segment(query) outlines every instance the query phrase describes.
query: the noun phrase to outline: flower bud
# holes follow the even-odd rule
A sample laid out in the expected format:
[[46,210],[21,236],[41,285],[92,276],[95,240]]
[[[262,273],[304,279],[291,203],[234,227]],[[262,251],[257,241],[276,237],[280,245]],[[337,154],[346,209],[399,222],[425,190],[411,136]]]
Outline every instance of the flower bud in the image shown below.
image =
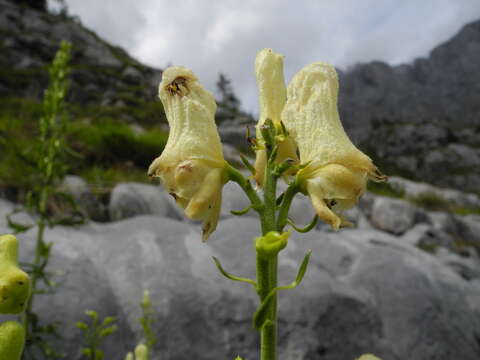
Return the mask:
[[[282,133],[281,118],[281,114],[286,101],[286,91],[283,70],[283,56],[275,53],[270,49],[263,49],[257,54],[255,64],[255,70],[259,95],[260,117],[256,128],[257,140],[260,149],[256,151],[255,174],[255,180],[260,186],[263,184],[267,159],[266,150],[262,148],[265,144],[261,129],[267,118],[272,121],[278,133]],[[278,148],[277,163],[283,162],[287,157],[297,161],[296,148],[292,140],[288,137],[277,137]]]
[[25,331],[23,327],[20,323],[13,321],[8,321],[0,324],[0,359],[11,360],[20,360],[23,350],[25,342]]
[[144,344],[141,344],[137,345],[134,352],[135,354],[135,360],[148,360],[149,358],[149,352],[147,346]]
[[30,279],[28,275],[18,267],[17,257],[18,247],[18,241],[14,235],[4,235],[0,237],[0,313],[5,314],[17,314],[22,312],[25,308],[30,295],[30,287],[31,289]]
[[275,231],[271,231],[265,235],[256,239],[255,244],[255,248],[257,253],[259,257],[267,259],[277,255],[280,251],[286,247],[290,233],[288,232],[280,233]]

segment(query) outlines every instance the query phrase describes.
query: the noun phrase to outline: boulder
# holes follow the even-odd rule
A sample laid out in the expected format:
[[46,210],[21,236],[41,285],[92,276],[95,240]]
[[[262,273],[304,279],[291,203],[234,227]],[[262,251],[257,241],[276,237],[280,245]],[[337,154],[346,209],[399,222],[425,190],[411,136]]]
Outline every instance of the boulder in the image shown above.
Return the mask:
[[385,197],[376,197],[373,205],[370,219],[372,224],[377,228],[397,235],[402,234],[411,228],[415,222],[416,211],[414,207],[406,201],[402,200]]
[[135,183],[121,183],[114,187],[110,195],[110,200],[108,206],[110,217],[114,221],[136,216],[141,215],[154,215],[181,219],[179,212],[172,204],[169,199],[169,195],[164,192],[161,187],[147,184]]
[[78,206],[88,218],[98,221],[104,221],[108,218],[106,206],[94,195],[86,181],[81,177],[73,175],[66,175],[59,187],[59,190],[72,196]]
[[[258,221],[250,217],[229,218],[222,221],[207,243],[201,243],[201,232],[198,227],[160,216],[139,216],[107,224],[90,223],[79,227],[57,227],[47,230],[45,238],[54,243],[49,270],[54,273],[58,286],[53,294],[37,296],[35,306],[43,321],[58,321],[63,340],[52,340],[55,348],[64,352],[70,360],[78,360],[82,334],[74,325],[77,320],[85,320],[84,309],[95,309],[103,316],[118,316],[120,329],[104,342],[105,358],[120,359],[137,343],[141,336],[139,303],[144,289],[150,290],[155,313],[154,329],[158,339],[151,359],[233,359],[237,354],[250,360],[258,357],[258,335],[251,327],[251,315],[259,304],[254,290],[247,284],[232,282],[219,274],[211,258],[216,255],[227,272],[240,276],[255,277],[255,259],[252,241],[259,233]],[[383,359],[437,360],[476,360],[480,355],[480,345],[477,340],[480,323],[480,282],[468,281],[454,272],[440,260],[385,232],[369,229],[351,229],[333,233],[316,231],[306,234],[292,234],[288,246],[279,257],[279,284],[287,284],[293,280],[301,260],[309,248],[313,250],[312,260],[302,284],[296,290],[279,292],[280,319],[279,336],[280,355],[285,358],[342,360],[355,358],[364,353],[374,353]],[[20,261],[28,261],[33,255],[35,233],[33,229],[20,236]],[[5,231],[0,222],[0,234]]]

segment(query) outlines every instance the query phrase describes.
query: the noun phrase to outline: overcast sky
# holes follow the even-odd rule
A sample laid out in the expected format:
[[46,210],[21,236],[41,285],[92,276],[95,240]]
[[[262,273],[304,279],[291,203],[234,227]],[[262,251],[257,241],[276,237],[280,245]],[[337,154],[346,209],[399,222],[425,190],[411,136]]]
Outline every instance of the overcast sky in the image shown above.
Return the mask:
[[284,64],[287,83],[302,66],[317,61],[327,61],[344,70],[355,63],[379,60],[392,64],[406,63],[417,57],[424,57],[437,45],[449,39],[467,23],[480,18],[480,0],[304,0],[123,0],[66,0],[69,13],[78,16],[84,24],[112,43],[123,47],[134,57],[144,63],[161,69],[170,64],[183,65],[192,69],[207,88],[214,92],[218,73],[223,72],[232,79],[233,85],[246,110],[257,112],[255,82],[253,67],[256,51],[269,46],[285,56]]

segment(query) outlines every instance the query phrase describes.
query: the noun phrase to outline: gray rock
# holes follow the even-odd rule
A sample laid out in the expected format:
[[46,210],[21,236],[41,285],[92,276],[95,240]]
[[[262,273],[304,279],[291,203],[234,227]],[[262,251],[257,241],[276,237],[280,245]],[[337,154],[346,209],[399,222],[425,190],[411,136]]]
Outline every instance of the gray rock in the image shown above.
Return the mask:
[[[222,200],[221,217],[224,218],[236,216],[229,211],[239,211],[244,209],[250,205],[250,201],[239,185],[233,182],[229,182],[224,185],[222,196]],[[248,210],[250,211],[244,215],[247,216],[251,216],[255,217],[256,212],[252,210]]]
[[[154,350],[154,359],[232,359],[238,354],[248,359],[257,358],[258,336],[251,327],[251,316],[258,303],[254,290],[246,284],[233,283],[220,275],[211,260],[211,255],[219,258],[226,270],[236,275],[251,277],[255,276],[255,260],[252,242],[259,232],[257,220],[250,218],[230,218],[220,222],[217,230],[206,245],[200,242],[200,229],[177,221],[156,216],[141,216],[109,224],[91,224],[75,228],[57,227],[47,231],[45,238],[54,242],[53,253],[49,269],[55,273],[59,285],[54,294],[37,296],[36,308],[44,320],[59,321],[63,342],[54,344],[56,349],[64,349],[68,359],[79,360],[78,348],[83,336],[74,326],[74,321],[85,320],[84,309],[96,309],[102,316],[111,315],[118,316],[121,331],[108,338],[104,346],[106,358],[119,359],[140,339],[139,312],[138,304],[144,289],[150,290],[156,315],[154,330],[160,338]],[[281,291],[279,302],[280,315],[279,342],[281,357],[304,359],[322,358],[332,360],[353,359],[366,352],[374,353],[384,359],[437,360],[477,360],[480,354],[480,346],[477,340],[480,321],[480,286],[457,275],[444,262],[409,245],[382,231],[351,229],[335,233],[315,232],[307,234],[293,234],[279,261],[279,283],[284,284],[292,280],[307,249],[313,249],[312,261],[302,284],[294,291]],[[25,261],[32,256],[35,231],[31,230],[20,237],[21,259]]]
[[434,194],[440,198],[442,198],[451,203],[461,207],[470,208],[480,208],[480,198],[475,194],[463,192],[458,190],[447,188],[441,188],[422,182],[416,182],[399,177],[393,176],[389,178],[389,184],[395,188],[401,189],[405,192],[405,196],[409,198],[413,198],[421,196],[423,194]]
[[[106,104],[111,105],[131,94],[141,103],[156,100],[159,80],[159,70],[143,65],[128,55],[124,50],[105,41],[71,17],[59,16],[45,12],[36,11],[17,2],[0,0],[0,31],[8,41],[2,42],[2,50],[0,54],[0,60],[6,72],[0,76],[0,84],[5,85],[8,90],[4,95],[12,97],[26,97],[40,99],[47,85],[48,75],[44,68],[51,62],[61,40],[72,42],[72,70],[68,100],[78,105],[91,104]],[[119,116],[128,120],[129,114],[119,112]],[[131,93],[135,87],[135,95]]]
[[393,66],[377,61],[357,65],[340,74],[339,110],[344,126],[354,142],[381,163],[392,173],[404,174],[416,180],[430,182],[443,187],[453,187],[466,191],[477,192],[480,184],[479,160],[480,156],[478,129],[480,123],[478,113],[478,85],[480,81],[480,73],[477,65],[480,60],[480,21],[477,20],[464,26],[460,31],[445,42],[433,49],[427,57],[414,60],[412,63]]
[[480,262],[478,257],[473,257],[467,258],[451,252],[446,250],[445,248],[440,248],[436,253],[436,257],[439,259],[451,268],[463,278],[466,280],[471,281],[475,279],[480,279]]
[[413,226],[415,222],[415,217],[416,211],[414,207],[407,202],[403,200],[384,197],[377,197],[374,202],[371,215],[371,222],[376,228],[395,234],[402,234]]
[[60,190],[65,192],[73,196],[75,200],[79,201],[87,194],[92,194],[89,187],[85,180],[78,176],[72,175],[67,175],[65,177],[60,185]]
[[109,212],[111,220],[119,220],[140,215],[154,215],[175,218],[180,218],[178,211],[174,209],[168,198],[169,196],[159,186],[137,183],[122,183],[115,186],[110,195],[109,207]]
[[85,180],[78,176],[72,175],[67,175],[59,186],[59,190],[72,196],[80,210],[82,211],[83,215],[93,220],[100,221],[104,221],[108,218],[106,206],[94,195]]

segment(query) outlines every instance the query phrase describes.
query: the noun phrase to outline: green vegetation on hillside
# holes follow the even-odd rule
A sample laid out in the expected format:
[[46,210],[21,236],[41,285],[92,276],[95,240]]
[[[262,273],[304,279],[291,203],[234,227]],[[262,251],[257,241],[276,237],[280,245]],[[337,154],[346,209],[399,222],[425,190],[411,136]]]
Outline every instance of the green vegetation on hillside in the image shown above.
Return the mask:
[[[161,153],[169,135],[159,127],[160,123],[138,129],[117,118],[117,110],[111,107],[70,105],[66,107],[71,119],[66,136],[68,145],[74,151],[67,154],[71,173],[82,176],[98,189],[111,188],[115,183],[123,181],[148,181],[145,172],[150,162]],[[24,98],[1,98],[0,103],[0,170],[0,191],[17,200],[22,200],[32,183],[34,175],[31,167],[33,153],[40,140],[38,124],[38,120],[42,115],[42,105],[40,101]],[[158,111],[163,116],[163,109],[158,107],[156,103],[146,103],[145,109],[140,105],[129,110],[138,113],[142,112],[146,119],[144,124],[148,123],[149,112]]]

